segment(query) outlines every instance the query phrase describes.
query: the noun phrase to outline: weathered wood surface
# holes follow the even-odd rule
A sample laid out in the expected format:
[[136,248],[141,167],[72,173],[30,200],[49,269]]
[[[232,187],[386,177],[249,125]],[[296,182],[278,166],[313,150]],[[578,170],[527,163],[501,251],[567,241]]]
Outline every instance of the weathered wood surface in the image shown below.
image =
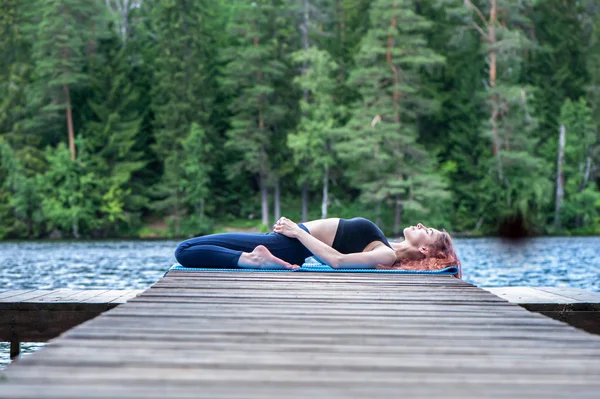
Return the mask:
[[488,291],[507,300],[512,303],[523,304],[574,304],[589,305],[588,307],[582,306],[582,308],[600,310],[600,294],[592,291],[576,288],[560,287],[483,287],[483,289]]
[[474,398],[488,397],[577,398],[597,398],[600,387],[600,338],[555,320],[525,310],[490,293],[449,276],[370,275],[357,274],[203,273],[171,272],[151,288],[130,301],[64,333],[39,352],[20,359],[4,371],[4,382],[0,382],[0,398],[160,398],[164,397],[197,398],[415,397]]
[[65,331],[125,302],[143,291],[141,290],[83,290],[58,289],[54,290],[6,290],[0,293],[0,341],[23,342],[43,342],[56,337]]
[[596,334],[600,334],[600,293],[590,291],[577,288],[559,287],[484,287],[483,289],[533,312],[538,312],[544,315]]

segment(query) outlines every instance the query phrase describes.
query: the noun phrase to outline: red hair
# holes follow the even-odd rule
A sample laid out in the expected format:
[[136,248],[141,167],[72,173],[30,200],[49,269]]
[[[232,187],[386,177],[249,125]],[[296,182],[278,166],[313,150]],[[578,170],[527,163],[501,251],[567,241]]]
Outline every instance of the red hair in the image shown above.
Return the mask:
[[391,270],[395,269],[404,270],[440,270],[450,266],[454,266],[458,267],[457,277],[461,279],[462,275],[461,263],[456,254],[450,235],[444,230],[442,230],[440,236],[429,249],[429,255],[416,251],[410,254],[400,250],[396,250],[397,259],[393,265],[389,266],[378,265],[376,269],[386,269]]

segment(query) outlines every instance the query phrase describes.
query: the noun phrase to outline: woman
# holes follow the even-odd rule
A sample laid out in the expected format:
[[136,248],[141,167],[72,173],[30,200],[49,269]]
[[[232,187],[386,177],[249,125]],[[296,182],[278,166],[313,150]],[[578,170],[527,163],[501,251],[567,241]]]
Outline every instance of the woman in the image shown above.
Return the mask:
[[273,232],[264,234],[256,233],[226,233],[209,235],[190,239],[183,242],[176,248],[175,257],[180,264],[187,267],[282,269],[298,269],[307,257],[314,255],[321,261],[333,268],[362,268],[424,270],[435,270],[454,265],[459,267],[457,278],[461,278],[460,263],[454,250],[450,236],[447,232],[441,231],[418,224],[404,229],[405,241],[389,243],[380,229],[372,222],[364,218],[343,219],[337,218],[322,219],[297,224],[282,216],[274,226]]

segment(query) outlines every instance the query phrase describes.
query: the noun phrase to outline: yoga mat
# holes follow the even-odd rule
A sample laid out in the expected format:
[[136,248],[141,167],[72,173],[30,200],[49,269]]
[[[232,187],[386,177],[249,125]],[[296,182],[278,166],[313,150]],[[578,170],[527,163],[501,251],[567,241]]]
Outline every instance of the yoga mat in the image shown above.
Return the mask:
[[366,269],[335,269],[328,266],[317,261],[313,258],[309,256],[305,261],[301,268],[293,270],[285,269],[256,269],[234,268],[190,268],[182,266],[178,264],[174,264],[167,272],[173,270],[179,271],[196,272],[269,272],[315,272],[338,273],[367,273],[400,274],[422,274],[445,275],[453,275],[458,273],[458,266],[452,266],[437,270],[388,270]]

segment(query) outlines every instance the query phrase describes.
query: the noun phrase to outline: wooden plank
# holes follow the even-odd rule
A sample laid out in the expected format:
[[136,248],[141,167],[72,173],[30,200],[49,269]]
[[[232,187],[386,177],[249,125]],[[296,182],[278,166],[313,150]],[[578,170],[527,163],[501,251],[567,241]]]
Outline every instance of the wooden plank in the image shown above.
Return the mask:
[[[247,354],[229,350],[215,351],[201,351],[189,350],[185,352],[157,351],[153,353],[146,350],[124,349],[117,352],[98,351],[97,349],[75,348],[52,348],[47,348],[34,358],[27,361],[28,365],[68,367],[89,367],[141,366],[162,367],[167,370],[173,367],[184,367],[202,370],[216,368],[223,370],[249,369],[250,370],[279,368],[311,371],[314,367],[315,353],[295,352],[275,352],[251,357]],[[318,354],[320,367],[331,371],[369,370],[424,371],[438,373],[450,368],[467,372],[528,373],[537,373],[542,372],[560,374],[563,369],[567,368],[582,374],[598,375],[594,368],[598,363],[597,359],[588,357],[582,358],[572,358],[561,356],[535,356],[530,354],[525,361],[522,356],[493,356],[486,363],[481,362],[481,353],[473,356],[467,356],[463,354],[428,355],[416,354],[393,355],[382,353],[334,353],[326,352]]]
[[[460,341],[446,342],[442,345],[430,346],[415,345],[418,341],[412,340],[406,344],[389,346],[389,341],[383,345],[340,342],[335,345],[321,342],[289,342],[265,341],[258,345],[254,342],[241,340],[237,342],[209,341],[168,341],[136,340],[109,340],[111,346],[120,351],[132,349],[150,352],[169,351],[172,355],[181,352],[197,351],[218,352],[226,350],[242,352],[259,355],[263,352],[275,352],[332,353],[360,353],[376,355],[380,353],[391,355],[419,354],[423,356],[452,354],[456,355],[477,356],[483,354],[513,357],[534,356],[561,356],[571,358],[596,358],[600,356],[600,347],[576,347],[567,344],[548,346],[541,346],[534,344],[527,345],[527,341],[515,341],[513,346],[492,343],[484,347],[478,343],[466,342],[459,346]],[[66,337],[57,342],[53,343],[53,347],[82,348],[106,348],[108,339],[71,339]]]
[[124,295],[122,290],[108,290],[108,291],[81,301],[81,303],[87,303],[85,304],[96,303],[111,303],[119,298]]
[[44,295],[26,300],[28,302],[40,303],[57,302],[62,302],[69,301],[69,298],[77,294],[80,291],[68,289],[58,289]]
[[96,382],[83,384],[73,383],[69,388],[47,381],[40,383],[33,381],[11,384],[3,393],[6,399],[38,398],[71,399],[81,399],[81,392],[85,392],[85,398],[137,398],[141,399],[158,398],[175,398],[190,399],[205,398],[216,399],[238,397],[253,399],[304,399],[308,397],[315,398],[342,398],[393,397],[401,390],[402,396],[414,398],[444,398],[448,399],[469,397],[502,398],[512,397],[541,398],[576,398],[594,397],[585,395],[587,391],[583,388],[575,386],[563,387],[538,385],[530,386],[523,384],[508,385],[491,383],[484,387],[463,381],[459,383],[437,383],[431,380],[425,383],[408,385],[401,382],[389,383],[371,383],[367,381],[349,381],[344,384],[326,383],[310,384],[287,381],[282,383],[277,381],[239,382],[234,383],[206,381],[180,383],[160,382],[131,382],[115,384],[104,384]]
[[575,302],[588,303],[596,303],[600,304],[600,293],[590,291],[582,289],[577,288],[563,287],[536,287],[536,289],[556,295],[559,295],[570,299]]
[[2,299],[5,302],[31,302],[33,299],[58,292],[60,290],[28,290],[28,291],[16,295],[8,296]]
[[517,314],[513,315],[502,313],[476,312],[450,312],[441,310],[433,311],[419,311],[387,312],[371,313],[367,311],[358,310],[352,315],[342,312],[323,309],[319,312],[299,311],[272,310],[259,308],[251,309],[245,308],[243,315],[236,315],[234,309],[224,310],[215,310],[208,308],[200,308],[196,311],[191,310],[154,308],[139,308],[133,309],[130,308],[112,312],[107,317],[125,317],[129,316],[140,317],[175,318],[201,318],[216,321],[227,318],[234,317],[238,320],[258,319],[256,320],[283,319],[303,320],[302,322],[309,323],[314,320],[354,321],[358,318],[385,323],[391,320],[407,322],[423,320],[444,321],[449,323],[455,320],[460,323],[468,321],[486,324],[490,323],[494,324],[506,321],[510,323],[530,323],[534,324],[541,323],[547,324],[546,318],[533,316],[526,314]]
[[79,292],[69,298],[69,302],[81,303],[85,303],[85,301],[89,299],[100,295],[109,291],[110,290],[79,290]]
[[513,303],[521,304],[528,303],[541,303],[564,304],[572,302],[572,299],[559,295],[543,291],[530,287],[501,287],[499,288],[489,287],[484,289],[492,293]]
[[369,315],[358,318],[351,315],[336,316],[326,315],[322,316],[306,315],[302,316],[281,314],[271,315],[253,315],[244,314],[240,316],[221,314],[208,315],[204,314],[187,314],[183,317],[167,313],[162,314],[156,313],[143,315],[135,314],[112,313],[98,321],[97,325],[136,325],[141,322],[149,326],[154,325],[161,326],[176,318],[179,326],[194,325],[213,325],[217,322],[224,326],[231,322],[242,323],[246,326],[259,325],[307,325],[313,328],[321,326],[326,328],[332,325],[339,326],[376,326],[385,325],[389,328],[417,325],[442,324],[457,327],[464,326],[480,326],[484,329],[491,328],[500,325],[519,327],[532,327],[541,329],[548,328],[555,329],[559,323],[547,318],[514,318],[510,317],[494,318],[482,318],[474,319],[468,315],[458,316],[454,314],[437,316],[426,316],[420,315],[412,316],[404,314],[390,317],[385,317]]
[[[105,340],[108,347],[111,342],[154,342],[158,343],[170,341],[182,345],[201,345],[197,342],[233,345],[251,344],[259,346],[265,344],[296,345],[300,339],[288,336],[277,337],[252,334],[222,335],[217,333],[194,336],[189,334],[146,334],[142,332],[121,331],[117,332],[97,331],[78,331],[74,329],[64,334],[61,338],[73,340]],[[493,340],[483,337],[466,339],[460,336],[444,337],[445,345],[482,348],[492,347],[521,349],[526,348],[557,348],[580,349],[598,349],[598,343],[587,340],[573,341],[535,339],[521,340]],[[342,337],[323,334],[319,335],[304,335],[300,336],[302,343],[314,345],[347,346],[361,345],[367,347],[373,346],[386,348],[390,346],[390,338],[386,336],[367,336],[355,335]],[[421,348],[432,346],[431,337],[412,336],[401,337],[402,345],[411,345]]]
[[31,292],[37,290],[28,289],[26,290],[9,290],[0,294],[0,302],[9,301],[11,297],[16,297],[23,294]]
[[120,304],[126,303],[129,300],[134,298],[144,292],[144,290],[124,290],[121,296],[119,296],[109,303]]
[[502,372],[465,368],[452,368],[430,372],[426,370],[413,369],[408,365],[401,369],[356,368],[343,370],[320,367],[314,361],[311,370],[290,368],[252,368],[221,369],[217,367],[200,368],[173,366],[168,368],[149,365],[142,367],[127,365],[117,367],[91,366],[84,367],[49,365],[33,365],[25,368],[26,364],[35,359],[34,354],[19,360],[19,373],[16,368],[9,368],[4,373],[9,383],[30,381],[45,382],[60,381],[64,384],[91,382],[99,382],[117,384],[125,384],[131,382],[143,382],[156,383],[160,382],[183,383],[208,381],[215,382],[226,382],[233,384],[240,382],[261,382],[266,383],[273,381],[292,383],[302,383],[312,385],[327,383],[345,384],[352,380],[368,381],[369,384],[394,383],[402,381],[402,385],[421,384],[425,381],[442,384],[478,383],[484,385],[490,383],[508,385],[520,384],[532,386],[547,385],[558,385],[575,387],[584,386],[596,395],[600,385],[597,371],[588,369],[586,373],[579,373],[580,369],[573,373],[565,373],[565,367],[561,370],[541,370],[525,373],[518,369],[514,370],[508,369]]
[[[384,301],[356,301],[347,303],[336,301],[305,300],[296,302],[294,306],[290,306],[293,301],[282,301],[277,306],[267,300],[248,300],[237,308],[234,302],[228,298],[218,299],[200,300],[196,302],[190,301],[161,301],[154,302],[146,300],[127,302],[132,306],[126,310],[122,310],[118,312],[134,312],[141,315],[147,313],[156,311],[184,316],[197,314],[199,311],[203,314],[240,314],[242,309],[250,314],[286,314],[286,305],[290,309],[288,314],[331,315],[345,315],[352,317],[348,312],[353,310],[357,315],[370,316],[382,316],[419,315],[436,314],[462,316],[466,315],[492,317],[539,318],[538,314],[523,312],[519,305],[501,306],[484,305],[486,306],[478,306],[472,302],[435,302],[420,303]],[[323,305],[311,313],[311,305],[314,309],[316,303]]]

